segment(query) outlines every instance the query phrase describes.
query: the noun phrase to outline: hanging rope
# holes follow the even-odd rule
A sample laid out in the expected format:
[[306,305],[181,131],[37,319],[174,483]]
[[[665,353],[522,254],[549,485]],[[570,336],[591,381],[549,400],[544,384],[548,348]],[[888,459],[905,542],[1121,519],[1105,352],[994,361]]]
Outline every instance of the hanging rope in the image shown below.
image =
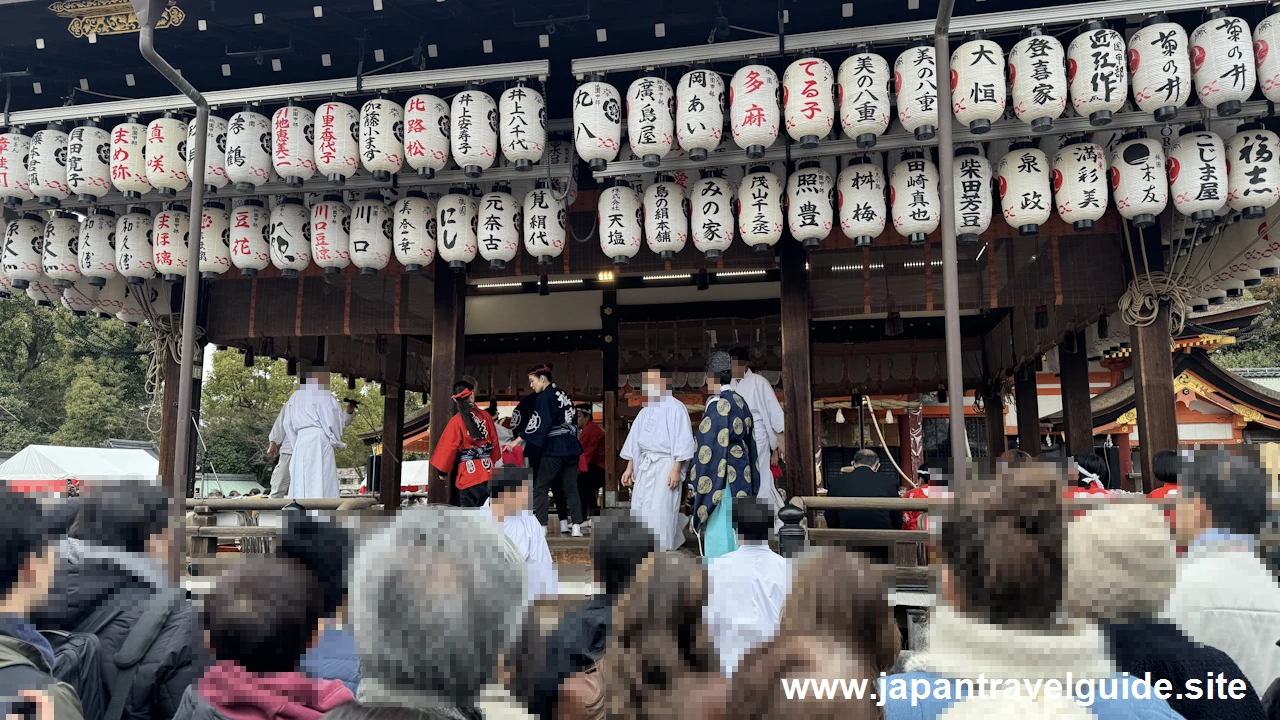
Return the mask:
[[[140,302],[146,315],[151,329],[151,336],[147,341],[150,351],[144,386],[145,392],[153,399],[147,410],[146,423],[148,430],[158,434],[159,428],[153,424],[153,419],[160,395],[160,390],[164,382],[163,371],[166,355],[172,358],[176,364],[181,365],[183,361],[181,355],[182,333],[182,317],[180,313],[157,315],[153,313],[147,302]],[[204,329],[196,325],[195,330],[195,350],[200,351],[200,341],[204,335]]]
[[1144,244],[1140,244],[1143,263],[1141,273],[1135,257],[1128,222],[1123,222],[1126,247],[1135,276],[1120,299],[1118,305],[1122,320],[1131,327],[1147,327],[1156,321],[1162,303],[1169,303],[1172,331],[1175,336],[1183,331],[1192,298],[1192,291],[1183,277],[1160,271],[1152,272]]

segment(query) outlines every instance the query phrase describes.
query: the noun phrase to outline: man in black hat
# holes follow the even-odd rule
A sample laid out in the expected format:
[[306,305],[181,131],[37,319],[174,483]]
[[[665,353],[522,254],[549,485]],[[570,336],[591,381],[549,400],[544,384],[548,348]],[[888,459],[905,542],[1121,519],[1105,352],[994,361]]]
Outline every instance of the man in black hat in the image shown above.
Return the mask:
[[33,609],[43,603],[51,585],[56,567],[56,546],[69,520],[68,514],[44,509],[36,499],[0,488],[0,547],[4,548],[0,569],[0,713],[23,715],[22,708],[45,707],[52,702],[54,720],[83,720],[79,697],[72,686],[57,681],[52,675],[53,651],[50,645],[27,619]]

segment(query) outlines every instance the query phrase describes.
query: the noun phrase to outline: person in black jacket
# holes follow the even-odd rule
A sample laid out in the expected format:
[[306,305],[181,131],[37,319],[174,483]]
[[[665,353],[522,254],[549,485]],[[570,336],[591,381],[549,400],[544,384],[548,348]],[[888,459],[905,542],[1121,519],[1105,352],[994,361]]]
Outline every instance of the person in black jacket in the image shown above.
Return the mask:
[[536,460],[533,500],[533,512],[543,526],[547,525],[549,513],[549,492],[554,492],[557,498],[557,509],[563,524],[567,513],[572,536],[582,537],[581,524],[584,518],[577,487],[578,463],[582,450],[578,435],[577,414],[570,397],[556,385],[549,365],[539,365],[528,372],[529,387],[537,394],[533,409],[525,423],[522,432],[507,446],[512,449],[523,444],[527,455]]
[[[75,533],[80,542],[66,545],[46,605],[32,619],[41,630],[78,631],[87,621],[97,625],[104,616],[111,619],[96,632],[104,658],[113,658],[156,594],[170,587],[164,559],[169,536],[169,499],[165,488],[136,482],[103,482],[83,492]],[[171,609],[152,644],[138,664],[123,716],[124,720],[168,720],[175,714],[185,690],[202,673],[206,658],[198,613],[185,598]],[[105,662],[103,678],[109,688],[115,683],[117,672],[113,663]]]
[[[854,468],[852,472],[842,473],[828,482],[828,497],[893,498],[899,498],[899,482],[896,477],[880,473],[880,459],[874,451],[860,448],[854,455]],[[902,512],[886,510],[828,510],[824,512],[828,528],[898,530],[902,528]],[[883,564],[889,562],[889,552],[887,546],[850,546],[851,550],[865,554],[874,562]]]

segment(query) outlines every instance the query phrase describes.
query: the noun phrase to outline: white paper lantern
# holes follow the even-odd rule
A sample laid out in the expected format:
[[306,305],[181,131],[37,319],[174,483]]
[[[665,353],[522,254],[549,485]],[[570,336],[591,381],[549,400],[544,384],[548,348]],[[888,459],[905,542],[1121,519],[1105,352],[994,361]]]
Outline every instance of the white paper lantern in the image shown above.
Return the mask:
[[491,269],[505,269],[507,263],[513,260],[518,252],[520,244],[519,232],[521,227],[520,206],[515,200],[506,184],[498,184],[480,199],[477,226],[478,251],[481,257],[489,262]]
[[110,169],[112,184],[128,199],[137,199],[153,188],[147,178],[145,156],[146,126],[137,122],[135,117],[130,117],[129,120],[114,127],[112,131]]
[[232,264],[246,277],[253,277],[270,264],[271,256],[270,244],[271,234],[270,214],[260,199],[250,198],[232,211],[230,235]]
[[1054,157],[1052,175],[1055,204],[1060,218],[1065,222],[1072,223],[1075,230],[1089,230],[1105,214],[1108,203],[1106,158],[1104,149],[1096,143],[1085,142],[1083,138],[1072,138],[1073,142],[1060,150]]
[[385,268],[393,254],[393,209],[387,206],[380,193],[370,192],[351,206],[350,252],[352,264],[360,268],[362,275],[375,275],[377,271]]
[[626,101],[629,145],[634,155],[642,160],[644,167],[657,167],[673,146],[675,134],[673,115],[675,96],[672,88],[667,81],[659,77],[646,76],[637,79],[629,87]]
[[450,154],[450,108],[448,103],[433,94],[420,94],[412,97],[406,102],[404,140],[406,162],[420,177],[431,178],[448,165]]
[[598,216],[600,244],[605,255],[610,258],[615,265],[623,265],[637,255],[641,244],[643,220],[640,200],[635,190],[615,179],[607,179],[605,188],[601,191],[598,202]]
[[526,193],[523,204],[524,240],[526,250],[537,259],[538,265],[548,265],[563,252],[566,236],[567,208],[563,198],[557,199],[557,193],[549,188],[546,179],[538,180],[536,188]]
[[[206,192],[215,192],[229,184],[226,166],[226,152],[228,132],[228,120],[211,114],[208,119],[206,138],[205,167],[204,183]],[[194,118],[187,123],[187,159],[186,166],[189,179],[194,183],[196,174],[194,164],[195,160],[196,122]]]
[[467,188],[455,187],[437,202],[437,211],[438,253],[441,259],[447,262],[456,271],[464,271],[467,264],[473,260],[477,253],[477,230],[478,204],[469,195]]
[[500,123],[500,143],[504,157],[515,166],[518,171],[530,171],[541,158],[546,144],[546,102],[539,92],[521,83],[504,91],[500,97],[497,117]]
[[153,249],[156,271],[163,274],[165,280],[172,281],[180,280],[185,276],[189,258],[190,215],[185,205],[174,203],[168,203],[165,208],[155,216],[153,228]]
[[868,46],[858,46],[854,53],[840,65],[838,77],[838,90],[841,122],[844,133],[850,139],[854,140],[860,149],[874,147],[878,137],[884,133],[890,123],[890,71],[887,61],[881,56],[870,51]]
[[692,184],[688,192],[690,207],[690,230],[695,248],[704,254],[708,261],[718,261],[730,246],[734,235],[734,212],[733,203],[735,192],[731,183],[722,176],[720,170],[707,170],[702,172],[703,177]]
[[895,229],[914,245],[925,244],[928,235],[938,228],[940,220],[939,178],[936,166],[919,151],[907,151],[891,173],[890,194],[891,216]]
[[101,288],[110,278],[117,276],[116,264],[115,233],[117,220],[115,212],[105,208],[96,208],[89,211],[80,225],[79,239],[78,266],[81,272],[91,284]]
[[1126,101],[1128,93],[1127,67],[1124,37],[1098,20],[1086,25],[1084,31],[1073,40],[1068,48],[1067,72],[1073,106],[1078,114],[1088,117],[1092,126],[1102,126],[1111,123],[1113,113],[1119,111]]
[[837,202],[841,228],[846,237],[851,238],[857,247],[867,247],[883,232],[886,223],[885,180],[884,173],[876,160],[865,155],[859,155],[852,158],[849,166],[844,169],[837,178]]
[[314,157],[315,117],[311,110],[295,105],[288,105],[277,110],[272,117],[272,161],[276,174],[283,178],[290,187],[299,187],[315,174],[316,164]]
[[1121,142],[1111,154],[1109,165],[1110,181],[1117,211],[1139,228],[1147,227],[1155,223],[1157,216],[1166,208],[1169,190],[1163,150],[1159,141],[1142,137],[1136,132],[1123,137]]
[[361,107],[359,144],[361,161],[365,170],[369,171],[377,182],[390,182],[392,176],[400,170],[405,156],[403,143],[404,123],[404,111],[400,105],[386,98],[378,98],[368,101]]
[[1204,131],[1202,125],[1191,125],[1183,128],[1171,147],[1168,156],[1167,169],[1174,206],[1181,213],[1202,224],[1213,222],[1217,212],[1226,202],[1228,184],[1225,150],[1221,139],[1217,134]]
[[61,296],[61,289],[54,285],[50,279],[42,275],[37,280],[33,280],[26,289],[27,296],[40,307],[49,308],[55,307],[59,303]]
[[783,200],[785,189],[782,182],[767,164],[752,167],[737,188],[738,220],[739,235],[746,244],[759,254],[771,253],[773,247],[781,238],[784,226]]
[[1256,81],[1266,99],[1275,102],[1280,102],[1280,8],[1269,4],[1269,14],[1255,27],[1253,35],[1253,45],[1256,67]]
[[201,216],[201,243],[199,255],[199,271],[204,279],[215,279],[231,268],[230,215],[224,202],[212,201],[204,204]]
[[8,224],[5,238],[3,258],[3,271],[15,290],[25,290],[31,282],[38,281],[42,273],[45,224],[41,215],[33,212],[28,212]]
[[724,83],[717,73],[705,67],[698,67],[682,76],[676,89],[675,127],[679,144],[693,161],[705,161],[710,153],[718,147],[723,135],[724,113]]
[[979,33],[955,49],[950,59],[951,75],[950,80],[953,109],[956,119],[963,124],[967,124],[972,134],[983,134],[990,130],[991,122],[1000,118],[1004,113],[1006,94],[1004,72],[1005,63],[1003,52],[999,44],[987,39]]
[[479,178],[485,170],[492,166],[498,153],[498,109],[491,95],[469,86],[454,96],[451,108],[451,120],[452,124],[451,149],[455,161],[468,178]]
[[917,140],[924,141],[934,138],[938,121],[938,92],[935,48],[929,41],[917,40],[908,43],[907,48],[896,59],[894,69],[896,99],[899,120],[905,129],[912,132]]
[[593,76],[575,91],[573,111],[575,147],[580,158],[587,160],[591,171],[598,172],[605,170],[608,163],[616,158],[620,149],[621,129],[621,101],[618,91],[598,76]]
[[71,311],[74,316],[83,317],[96,308],[98,304],[99,287],[89,283],[88,279],[81,277],[62,289],[61,301],[64,307]]
[[1221,9],[1210,12],[1208,20],[1193,31],[1190,40],[1191,45],[1190,56],[1195,87],[1201,104],[1216,109],[1219,118],[1239,114],[1243,103],[1252,95],[1256,82],[1255,56],[1248,24],[1240,18],[1230,16]]
[[67,159],[67,179],[70,192],[76,194],[80,202],[93,203],[111,191],[110,170],[111,138],[110,133],[90,122],[75,128],[69,133]]
[[1008,70],[1014,112],[1018,119],[1029,124],[1034,132],[1045,132],[1052,128],[1053,121],[1062,115],[1065,109],[1068,95],[1068,86],[1065,68],[1065,53],[1061,42],[1038,27],[1026,30],[1023,38],[1012,47],[1008,56]]
[[154,223],[150,210],[144,207],[135,206],[119,217],[116,224],[116,266],[119,273],[128,279],[131,284],[141,283],[155,276],[156,269],[154,259],[153,236],[153,227]]
[[956,149],[952,167],[953,175],[954,214],[957,242],[970,244],[978,242],[982,233],[986,232],[990,225],[993,207],[992,186],[992,171],[989,163],[977,146],[964,146]]
[[1188,36],[1181,25],[1170,22],[1167,16],[1158,14],[1146,19],[1129,40],[1128,61],[1134,100],[1141,110],[1152,113],[1157,122],[1169,122],[1175,119],[1178,111],[1189,99],[1192,86]]
[[284,197],[278,205],[271,210],[270,217],[269,251],[271,263],[280,270],[283,277],[294,278],[309,265],[311,247],[310,214],[301,199],[294,197]]
[[28,161],[28,180],[30,189],[42,206],[57,207],[62,199],[66,199],[71,191],[68,185],[66,164],[67,156],[68,134],[56,123],[43,130],[36,132],[32,139]]
[[116,274],[106,279],[105,284],[99,287],[94,314],[103,319],[112,319],[121,311],[127,292],[127,280],[122,276]]
[[180,191],[185,190],[189,183],[186,167],[187,160],[186,155],[187,129],[184,123],[177,119],[169,112],[165,116],[152,121],[147,128],[146,158],[147,176],[149,182],[162,196],[173,197]]
[[731,79],[729,100],[731,129],[736,145],[745,151],[749,159],[758,159],[764,156],[765,150],[776,141],[780,120],[778,94],[779,82],[776,74],[769,66],[754,64],[741,67]]
[[311,206],[311,256],[315,263],[324,269],[324,274],[330,276],[337,275],[350,264],[350,238],[351,212],[340,193],[329,193]]
[[1276,133],[1264,129],[1261,123],[1247,123],[1240,126],[1236,134],[1228,140],[1226,151],[1228,170],[1228,204],[1234,210],[1241,211],[1241,217],[1247,220],[1253,220],[1265,217],[1267,209],[1276,204],[1280,190],[1280,139]]
[[271,172],[271,122],[265,115],[248,110],[235,113],[229,120],[225,160],[228,178],[240,192],[250,193],[269,179]]
[[791,138],[803,148],[809,149],[817,146],[820,139],[830,134],[834,121],[835,106],[833,94],[834,74],[830,64],[815,56],[805,56],[791,63],[785,71],[783,77],[783,107],[785,126]]
[[998,191],[1005,220],[1023,236],[1038,235],[1040,226],[1048,220],[1053,204],[1049,160],[1030,140],[1011,143],[1011,150],[1003,156],[998,166]]
[[684,189],[672,181],[670,175],[662,174],[657,177],[657,181],[646,188],[643,197],[644,233],[648,247],[663,260],[670,260],[685,247],[688,239],[689,221],[687,214],[687,202]]
[[408,272],[414,273],[430,267],[435,257],[436,241],[437,208],[435,202],[427,198],[426,193],[420,190],[409,190],[405,197],[397,201],[393,207],[393,247],[395,256]]
[[19,207],[23,201],[34,198],[30,190],[27,166],[31,141],[29,137],[17,132],[8,132],[0,135],[0,197],[8,207]]
[[56,287],[63,288],[68,287],[81,277],[78,267],[79,224],[72,213],[61,211],[55,211],[52,218],[45,225],[42,272]]
[[807,248],[816,248],[829,235],[834,224],[834,212],[832,202],[834,184],[830,174],[821,168],[818,161],[800,162],[796,171],[788,177],[786,189],[788,226],[791,234]]
[[120,309],[116,316],[119,320],[132,326],[136,326],[147,321],[152,308],[160,310],[160,300],[163,281],[155,279],[126,284],[125,296]]
[[341,185],[359,169],[360,147],[360,115],[356,108],[346,103],[330,101],[319,106],[314,116],[316,140],[314,146],[314,157],[317,173],[325,176],[329,182]]

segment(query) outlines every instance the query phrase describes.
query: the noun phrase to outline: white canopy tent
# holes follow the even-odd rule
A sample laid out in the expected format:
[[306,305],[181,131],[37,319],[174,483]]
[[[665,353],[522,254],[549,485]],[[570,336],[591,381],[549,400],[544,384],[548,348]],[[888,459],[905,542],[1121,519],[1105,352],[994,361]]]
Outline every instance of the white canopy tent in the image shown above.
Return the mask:
[[126,480],[150,483],[158,483],[158,460],[143,449],[124,449],[30,445],[0,465],[0,482],[17,491],[31,493],[66,493],[69,483],[79,486],[101,480]]

